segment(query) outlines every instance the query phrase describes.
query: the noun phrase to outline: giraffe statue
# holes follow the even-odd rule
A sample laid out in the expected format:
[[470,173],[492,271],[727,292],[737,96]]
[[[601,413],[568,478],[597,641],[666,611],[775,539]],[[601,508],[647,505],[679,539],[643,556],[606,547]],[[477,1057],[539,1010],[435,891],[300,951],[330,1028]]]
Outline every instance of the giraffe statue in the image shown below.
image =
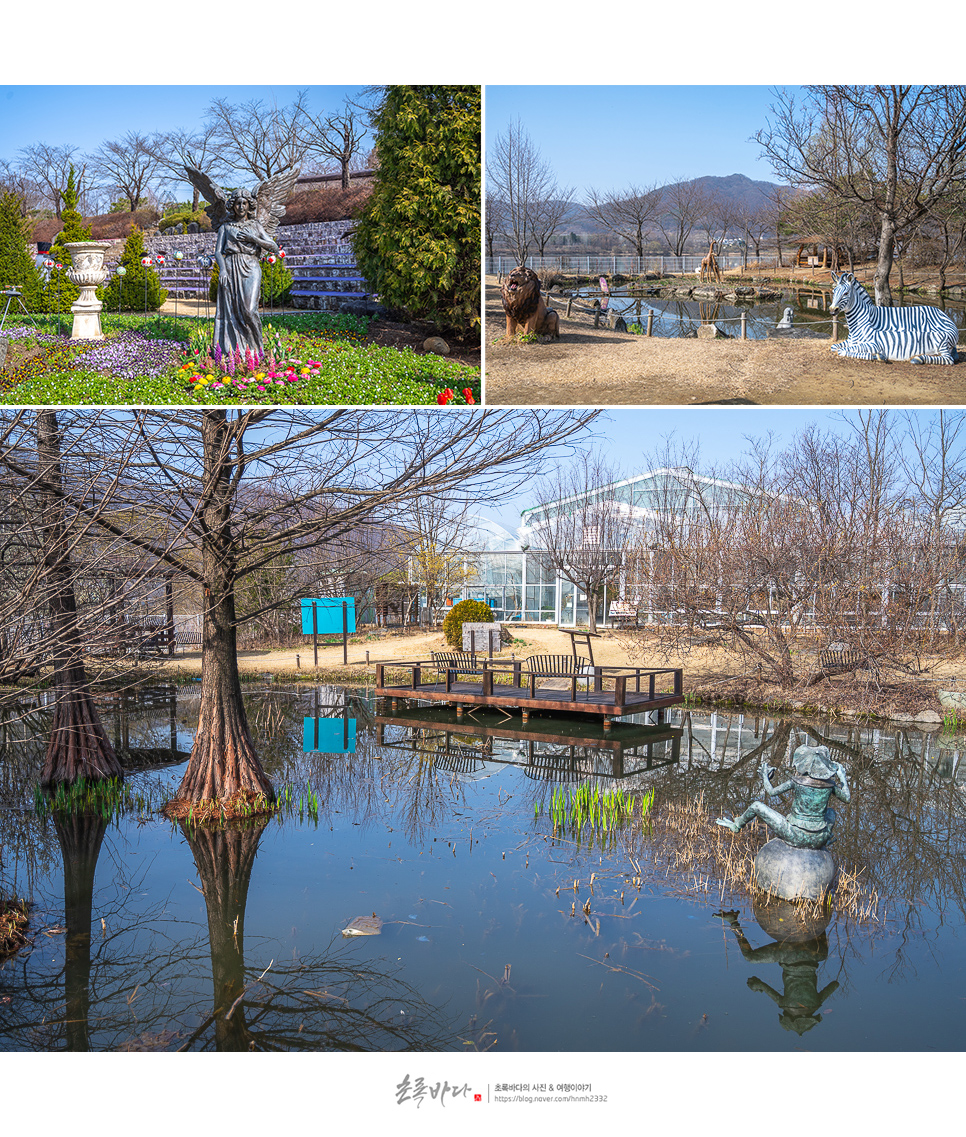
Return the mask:
[[699,280],[703,281],[707,278],[709,282],[713,278],[716,283],[721,283],[721,276],[714,250],[714,241],[712,241],[710,247],[708,255],[702,259],[699,274]]

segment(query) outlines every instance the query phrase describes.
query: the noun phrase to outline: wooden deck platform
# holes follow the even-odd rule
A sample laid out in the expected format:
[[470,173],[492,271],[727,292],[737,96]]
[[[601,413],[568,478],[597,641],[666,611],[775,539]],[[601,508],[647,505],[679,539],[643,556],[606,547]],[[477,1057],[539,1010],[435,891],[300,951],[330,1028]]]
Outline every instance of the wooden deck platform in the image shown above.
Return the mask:
[[[424,660],[376,666],[375,694],[393,701],[418,700],[455,704],[458,717],[465,706],[519,709],[526,724],[530,712],[537,710],[568,714],[580,713],[601,716],[606,731],[613,721],[627,715],[653,711],[661,712],[666,708],[684,703],[682,669],[595,665],[568,676],[549,676],[527,672],[524,663],[481,659],[474,673]],[[385,672],[390,666],[393,671],[408,672],[408,681],[387,681]]]

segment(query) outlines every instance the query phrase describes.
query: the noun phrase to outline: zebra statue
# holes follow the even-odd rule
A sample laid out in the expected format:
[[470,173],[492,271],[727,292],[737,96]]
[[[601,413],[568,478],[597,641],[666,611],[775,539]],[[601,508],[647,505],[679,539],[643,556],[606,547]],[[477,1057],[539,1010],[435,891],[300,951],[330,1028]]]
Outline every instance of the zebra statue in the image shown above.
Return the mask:
[[844,312],[848,326],[848,338],[843,342],[832,345],[831,350],[847,357],[883,361],[908,361],[915,363],[953,364],[957,362],[958,330],[952,319],[936,307],[923,305],[901,308],[877,307],[851,273],[844,273],[838,276],[832,273],[834,288],[830,312]]

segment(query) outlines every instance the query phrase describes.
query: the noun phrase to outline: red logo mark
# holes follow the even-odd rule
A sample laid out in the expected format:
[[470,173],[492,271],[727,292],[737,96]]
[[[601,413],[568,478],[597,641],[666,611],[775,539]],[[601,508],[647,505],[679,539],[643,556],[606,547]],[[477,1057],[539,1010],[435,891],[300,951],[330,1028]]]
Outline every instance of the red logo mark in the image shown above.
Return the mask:
[[480,1094],[475,1094],[474,1097],[474,1101],[479,1102],[483,1101],[482,1100],[482,1095]]

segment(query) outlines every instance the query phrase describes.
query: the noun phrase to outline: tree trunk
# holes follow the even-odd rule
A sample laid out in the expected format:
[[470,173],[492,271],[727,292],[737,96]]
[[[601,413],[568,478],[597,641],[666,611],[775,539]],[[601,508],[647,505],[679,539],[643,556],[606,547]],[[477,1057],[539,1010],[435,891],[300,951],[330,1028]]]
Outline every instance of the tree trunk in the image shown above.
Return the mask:
[[889,279],[893,263],[895,240],[895,230],[893,222],[889,218],[883,217],[881,225],[877,265],[874,279],[875,301],[878,306],[888,307],[892,306],[892,298]]
[[53,667],[56,701],[50,737],[42,777],[42,784],[71,783],[81,778],[102,779],[123,777],[123,770],[103,727],[87,685],[82,656],[82,641],[78,623],[68,540],[64,517],[59,435],[55,411],[41,410],[37,419],[37,449],[40,487],[44,511],[44,568],[51,622],[50,640],[53,646]]
[[233,495],[230,437],[225,410],[207,410],[202,412],[205,488],[202,560],[205,583],[203,622],[201,702],[198,729],[189,762],[175,799],[166,808],[169,813],[181,817],[200,802],[224,803],[240,794],[251,807],[253,797],[275,801],[275,793],[255,750],[245,712],[237,664],[237,636],[234,589],[237,558],[237,540],[230,527]]

